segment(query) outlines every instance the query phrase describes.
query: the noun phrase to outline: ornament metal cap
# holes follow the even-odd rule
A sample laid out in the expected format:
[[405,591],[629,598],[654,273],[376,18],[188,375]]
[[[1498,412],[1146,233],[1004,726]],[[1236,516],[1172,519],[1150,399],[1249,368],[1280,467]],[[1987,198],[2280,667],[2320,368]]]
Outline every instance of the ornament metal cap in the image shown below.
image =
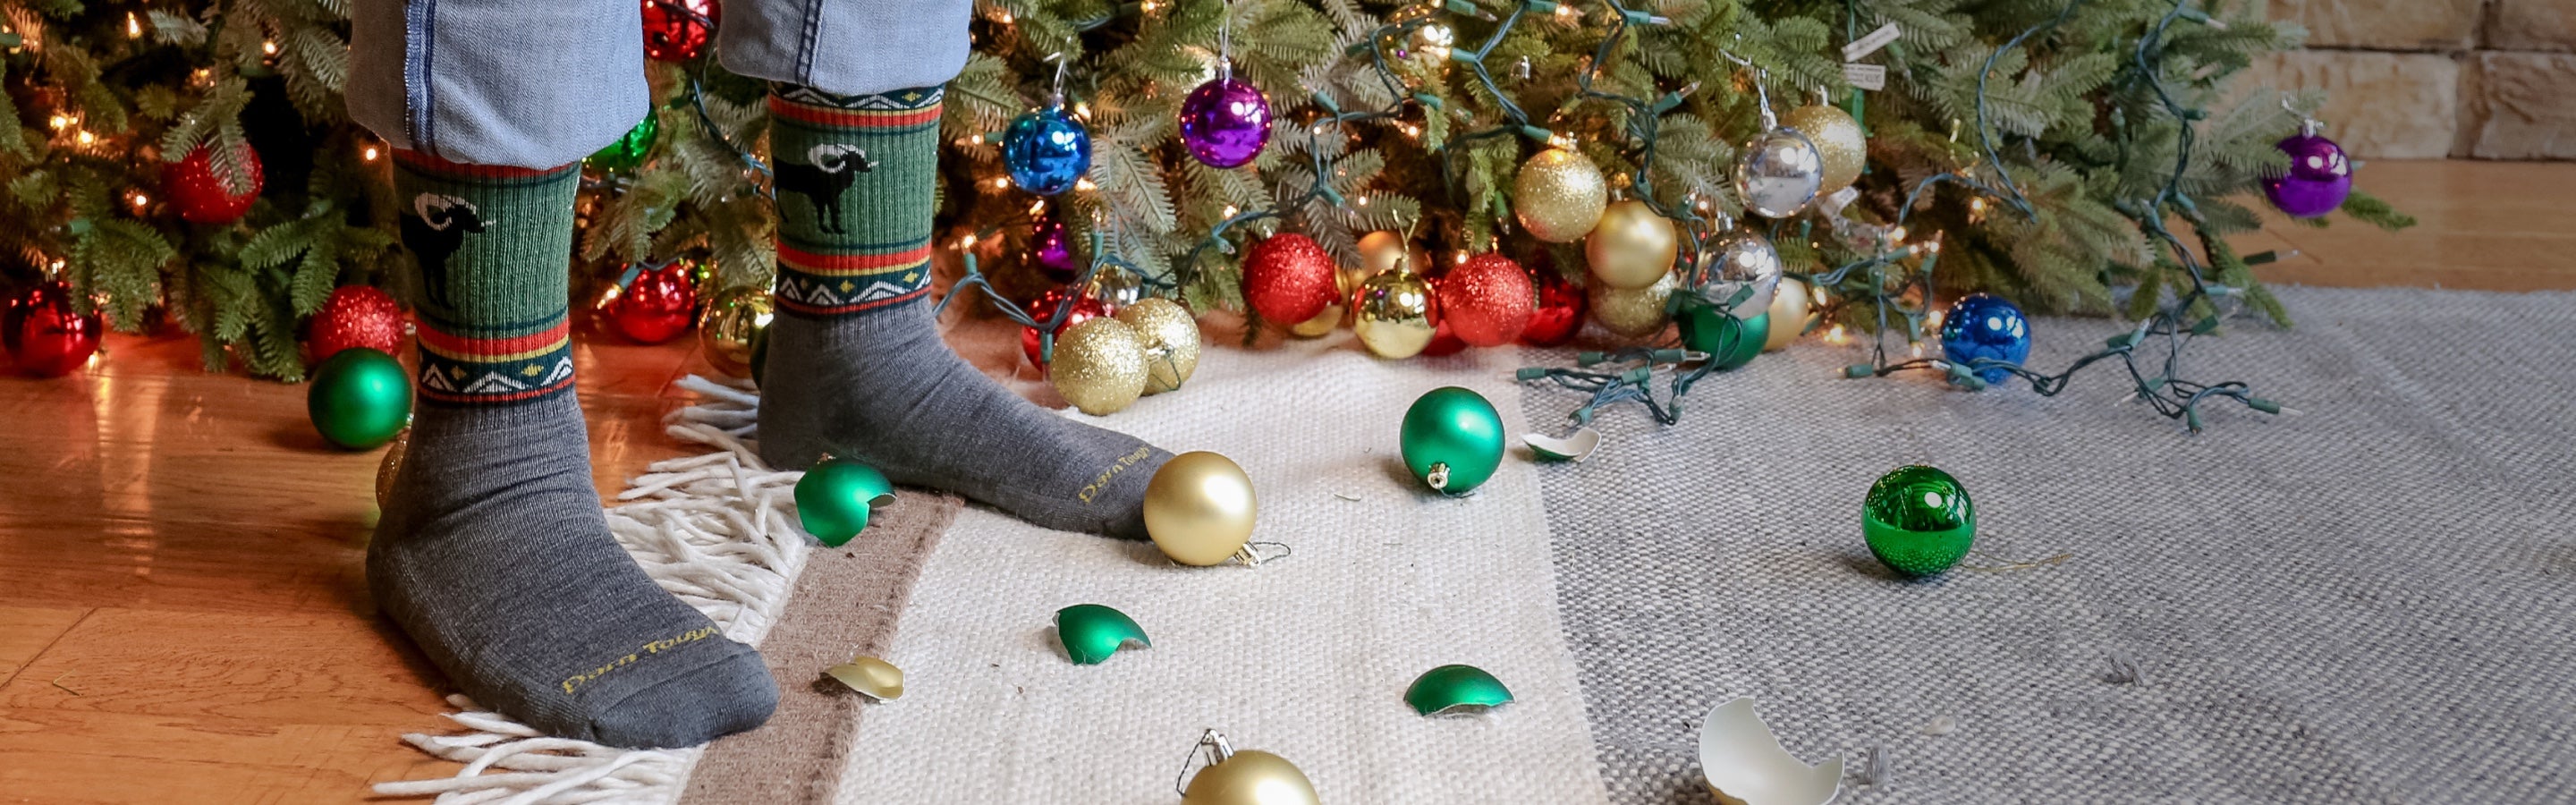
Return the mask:
[[[1235,751],[1222,733],[1207,728],[1195,744],[1174,782],[1183,805],[1316,805],[1319,801],[1311,782],[1293,763],[1275,754],[1257,750]],[[1191,772],[1204,756],[1206,764],[1193,778]]]

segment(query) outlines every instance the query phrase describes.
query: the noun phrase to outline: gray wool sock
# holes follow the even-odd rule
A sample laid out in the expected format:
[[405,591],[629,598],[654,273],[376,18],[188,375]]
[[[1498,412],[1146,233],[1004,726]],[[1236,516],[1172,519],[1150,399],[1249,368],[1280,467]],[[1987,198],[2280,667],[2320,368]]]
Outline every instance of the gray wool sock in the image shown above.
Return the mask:
[[779,234],[778,316],[769,329],[758,434],[760,453],[774,468],[802,470],[827,454],[870,464],[898,483],[953,491],[1043,527],[1132,538],[1145,537],[1140,504],[1149,479],[1171,455],[1128,435],[1076,423],[1029,403],[980,373],[941,342],[928,300],[929,258],[941,93],[937,87],[850,98],[782,85],[771,96],[773,154],[777,155]]
[[572,382],[566,288],[572,202],[578,176],[571,168],[543,171],[453,164],[416,154],[397,154],[397,191],[412,204],[402,222],[404,239],[422,263],[419,396],[408,452],[368,551],[367,574],[375,599],[439,668],[481,704],[552,734],[626,747],[684,747],[757,726],[774,710],[777,690],[757,652],[720,635],[709,619],[655,584],[609,534],[592,480],[586,431]]

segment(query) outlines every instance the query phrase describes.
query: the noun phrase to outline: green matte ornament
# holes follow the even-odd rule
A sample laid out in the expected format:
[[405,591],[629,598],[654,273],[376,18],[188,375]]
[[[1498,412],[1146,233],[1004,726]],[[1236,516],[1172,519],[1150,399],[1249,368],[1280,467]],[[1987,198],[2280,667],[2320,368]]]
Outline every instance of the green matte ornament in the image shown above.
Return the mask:
[[584,159],[584,163],[590,168],[603,172],[620,172],[634,169],[642,165],[651,151],[658,135],[657,115],[649,114],[620,138]]
[[1683,343],[1689,349],[1707,354],[1718,370],[1730,370],[1741,367],[1760,354],[1769,336],[1770,318],[1767,312],[1748,318],[1736,318],[1719,306],[1692,301],[1685,303],[1676,320]]
[[1151,647],[1150,640],[1138,624],[1122,612],[1110,607],[1094,604],[1078,604],[1063,608],[1056,613],[1055,622],[1057,637],[1068,658],[1077,665],[1094,665],[1102,663],[1119,650],[1131,643],[1141,647]]
[[866,528],[873,508],[893,502],[892,484],[882,473],[869,466],[845,459],[827,457],[806,472],[796,485],[794,495],[800,524],[826,546],[838,548]]
[[1419,676],[1405,693],[1405,701],[1422,716],[1436,716],[1480,713],[1513,701],[1512,695],[1498,679],[1484,670],[1464,664],[1450,664],[1431,669]]
[[348,347],[336,352],[316,369],[308,394],[308,413],[318,432],[333,444],[351,450],[373,449],[391,441],[409,424],[413,401],[409,374],[394,357],[372,348]]
[[1462,387],[1443,387],[1427,393],[1415,401],[1404,416],[1399,445],[1407,468],[1434,490],[1452,496],[1467,494],[1491,478],[1503,457],[1506,439],[1501,418],[1494,406],[1480,394]]
[[1869,491],[1864,507],[1864,534],[1872,554],[1894,571],[1909,577],[1924,577],[1938,574],[1956,565],[1971,549],[1975,527],[1974,505],[1957,479],[1934,467],[1914,465],[1893,470],[1880,478]]

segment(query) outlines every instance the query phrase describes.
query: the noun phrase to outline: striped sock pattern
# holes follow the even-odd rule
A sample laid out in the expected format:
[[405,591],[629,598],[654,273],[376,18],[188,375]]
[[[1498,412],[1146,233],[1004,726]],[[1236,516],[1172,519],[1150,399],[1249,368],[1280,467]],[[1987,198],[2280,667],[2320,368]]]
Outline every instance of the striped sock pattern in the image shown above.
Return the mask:
[[936,87],[857,96],[832,95],[808,88],[778,85],[770,98],[779,215],[777,304],[790,313],[829,317],[878,310],[927,297],[930,279],[930,209],[935,203],[937,141],[943,91]]
[[543,170],[454,163],[414,152],[396,152],[396,191],[409,204],[400,222],[403,239],[421,265],[418,387],[424,400],[449,404],[506,404],[543,398],[573,388],[568,302],[568,273],[574,196],[579,174],[573,165]]

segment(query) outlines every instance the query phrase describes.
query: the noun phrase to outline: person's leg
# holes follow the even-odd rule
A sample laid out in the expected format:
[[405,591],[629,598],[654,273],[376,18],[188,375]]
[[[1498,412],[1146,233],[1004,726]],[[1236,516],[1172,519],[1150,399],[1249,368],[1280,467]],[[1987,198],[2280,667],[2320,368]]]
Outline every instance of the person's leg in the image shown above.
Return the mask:
[[942,83],[953,77],[966,58],[967,0],[873,1],[824,4],[753,2],[729,7],[719,52],[729,70],[774,81],[770,149],[776,167],[779,220],[776,302],[782,314],[770,327],[757,439],[762,457],[779,469],[803,469],[825,454],[866,462],[901,483],[951,490],[1049,528],[1142,538],[1142,491],[1169,454],[1128,435],[1077,423],[1024,401],[959,358],[940,340],[928,293]]
[[637,5],[597,0],[545,4],[496,0],[362,0],[356,8],[352,115],[397,146],[394,170],[403,241],[419,261],[419,399],[406,459],[368,550],[367,577],[377,603],[453,681],[482,704],[554,734],[623,746],[684,746],[760,724],[775,706],[775,685],[756,652],[721,636],[706,617],[656,585],[610,536],[592,480],[585,426],[572,385],[567,284],[578,170],[568,163],[620,134],[645,105]]

